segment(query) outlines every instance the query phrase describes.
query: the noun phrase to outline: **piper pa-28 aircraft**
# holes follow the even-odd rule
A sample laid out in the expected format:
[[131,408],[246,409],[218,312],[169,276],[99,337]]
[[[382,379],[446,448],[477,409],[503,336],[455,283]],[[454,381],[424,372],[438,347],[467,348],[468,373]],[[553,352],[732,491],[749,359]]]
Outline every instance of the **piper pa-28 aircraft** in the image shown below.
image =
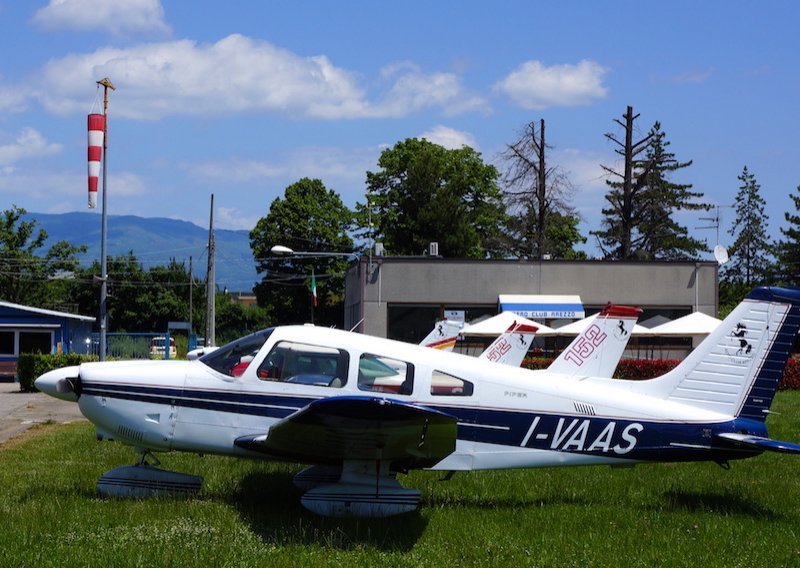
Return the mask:
[[[800,453],[800,445],[769,439],[765,421],[785,364],[800,326],[800,289],[757,288],[675,370],[647,381],[624,381],[569,372],[533,371],[394,341],[318,327],[292,326],[263,330],[222,347],[196,361],[159,361],[92,363],[50,371],[35,381],[40,390],[62,399],[77,401],[83,414],[95,424],[99,439],[114,439],[135,447],[142,457],[140,465],[120,467],[104,475],[97,487],[138,496],[144,488],[199,489],[199,478],[151,467],[144,458],[152,451],[181,451],[283,460],[313,464],[295,476],[296,485],[306,490],[301,499],[305,507],[322,515],[383,517],[416,509],[421,492],[400,486],[396,475],[414,469],[453,471],[573,465],[630,465],[639,462],[713,461],[723,465],[767,451]],[[595,348],[577,350],[568,362],[581,367]],[[243,357],[253,358],[240,377],[230,373]]]

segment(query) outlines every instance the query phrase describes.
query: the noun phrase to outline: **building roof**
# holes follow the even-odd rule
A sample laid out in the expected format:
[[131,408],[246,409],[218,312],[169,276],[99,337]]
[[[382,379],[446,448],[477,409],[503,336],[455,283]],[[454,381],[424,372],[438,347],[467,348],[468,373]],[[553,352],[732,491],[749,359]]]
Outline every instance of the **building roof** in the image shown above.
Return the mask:
[[510,311],[504,311],[497,315],[474,324],[467,325],[461,330],[461,334],[467,336],[498,336],[506,331],[514,323],[536,326],[538,329],[536,333],[539,335],[550,335],[554,334],[554,330],[549,327],[535,321],[530,320]]
[[83,316],[76,314],[68,313],[22,305],[4,301],[0,301],[0,307],[2,307],[38,315],[48,316],[83,321],[90,322],[94,322],[96,318],[87,316]]

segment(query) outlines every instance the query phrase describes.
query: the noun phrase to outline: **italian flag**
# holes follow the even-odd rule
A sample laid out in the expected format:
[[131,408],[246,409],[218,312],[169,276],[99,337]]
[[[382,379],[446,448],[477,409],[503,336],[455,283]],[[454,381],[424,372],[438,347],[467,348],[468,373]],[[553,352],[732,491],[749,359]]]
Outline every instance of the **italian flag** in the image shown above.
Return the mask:
[[312,296],[313,307],[318,307],[318,299],[316,282],[314,270],[312,267],[312,273],[311,280],[309,286]]

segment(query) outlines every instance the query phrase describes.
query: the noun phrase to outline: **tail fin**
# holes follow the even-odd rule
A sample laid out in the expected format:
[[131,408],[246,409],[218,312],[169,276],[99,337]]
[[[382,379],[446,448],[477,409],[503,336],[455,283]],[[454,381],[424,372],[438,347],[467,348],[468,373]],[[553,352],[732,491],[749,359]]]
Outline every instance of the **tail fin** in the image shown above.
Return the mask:
[[571,376],[593,376],[611,378],[630,338],[632,330],[642,310],[635,308],[609,304],[596,316],[548,368],[548,371]]
[[451,351],[454,347],[459,333],[462,327],[461,322],[450,320],[443,320],[436,322],[432,331],[420,342],[419,346],[429,347],[446,351]]
[[538,327],[514,322],[513,324],[480,354],[479,359],[486,359],[495,362],[516,366],[520,366],[530,347]]
[[730,314],[679,366],[663,376],[641,384],[641,392],[727,415],[764,422],[800,326],[800,289],[774,288],[756,288]]

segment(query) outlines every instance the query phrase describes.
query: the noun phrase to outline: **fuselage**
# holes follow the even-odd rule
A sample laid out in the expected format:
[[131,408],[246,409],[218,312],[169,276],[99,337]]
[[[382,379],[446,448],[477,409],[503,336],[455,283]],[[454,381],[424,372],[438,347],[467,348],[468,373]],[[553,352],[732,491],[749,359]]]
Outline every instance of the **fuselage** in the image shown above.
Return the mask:
[[79,405],[83,414],[96,425],[100,436],[144,449],[264,457],[233,444],[238,437],[267,433],[272,425],[318,399],[335,396],[387,397],[452,414],[458,421],[456,451],[437,464],[434,469],[463,470],[589,464],[623,464],[647,461],[727,460],[755,455],[756,451],[714,446],[714,435],[731,431],[766,436],[763,422],[740,419],[634,391],[618,380],[569,378],[544,371],[531,371],[403,343],[323,328],[290,326],[263,332],[263,344],[247,351],[227,346],[196,361],[164,361],[85,364],[80,367]]

